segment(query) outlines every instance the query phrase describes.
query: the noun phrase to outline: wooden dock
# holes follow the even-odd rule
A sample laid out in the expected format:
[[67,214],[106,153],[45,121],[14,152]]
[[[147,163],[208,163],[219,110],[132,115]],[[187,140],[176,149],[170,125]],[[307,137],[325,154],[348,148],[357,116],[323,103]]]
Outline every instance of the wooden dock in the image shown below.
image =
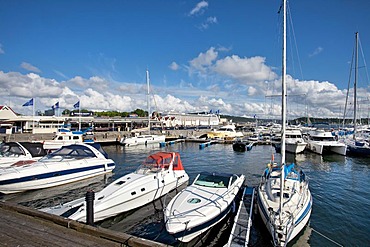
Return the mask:
[[254,200],[255,188],[251,187],[245,187],[240,203],[238,210],[230,236],[228,243],[224,246],[231,247],[235,247],[248,246],[250,234],[250,229],[252,224],[252,220],[253,208]]
[[19,205],[7,202],[0,202],[0,246],[27,246],[31,247],[35,246],[61,246],[59,247],[72,246],[82,247],[89,246],[102,246],[106,247],[127,246],[147,247],[152,246],[162,247],[167,245],[126,234],[121,232],[117,232],[103,228],[86,225],[73,220],[68,219],[58,216],[49,214]]

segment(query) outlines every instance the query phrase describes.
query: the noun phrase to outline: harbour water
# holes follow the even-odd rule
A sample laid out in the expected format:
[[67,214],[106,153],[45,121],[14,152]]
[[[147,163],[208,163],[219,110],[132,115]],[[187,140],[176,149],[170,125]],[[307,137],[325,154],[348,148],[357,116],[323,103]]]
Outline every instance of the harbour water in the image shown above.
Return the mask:
[[[291,246],[370,246],[370,165],[369,158],[355,158],[336,155],[319,155],[308,152],[297,155],[286,155],[287,162],[294,162],[303,168],[310,182],[310,188],[313,198],[313,209],[310,222],[303,232]],[[254,146],[252,150],[244,153],[234,152],[231,145],[219,144],[212,145],[203,149],[199,149],[199,143],[192,143],[186,142],[160,148],[158,145],[138,147],[125,147],[113,145],[104,147],[110,158],[115,159],[116,167],[113,174],[90,179],[82,182],[42,190],[10,195],[3,195],[0,199],[19,203],[34,208],[41,208],[83,197],[88,189],[99,190],[115,179],[134,170],[149,154],[159,151],[175,151],[180,153],[183,164],[192,182],[197,174],[202,171],[234,173],[242,173],[246,175],[246,183],[250,186],[257,186],[263,171],[270,160],[274,151],[272,147],[268,145]],[[141,208],[101,222],[97,225],[164,243],[177,246],[180,244],[171,236],[166,233],[163,221],[163,207],[176,192],[142,208]],[[223,246],[227,241],[232,225],[231,219],[227,219],[212,230],[202,246]],[[271,246],[269,236],[257,213],[254,218],[250,245],[255,246]],[[279,162],[280,156],[275,154],[275,160]]]

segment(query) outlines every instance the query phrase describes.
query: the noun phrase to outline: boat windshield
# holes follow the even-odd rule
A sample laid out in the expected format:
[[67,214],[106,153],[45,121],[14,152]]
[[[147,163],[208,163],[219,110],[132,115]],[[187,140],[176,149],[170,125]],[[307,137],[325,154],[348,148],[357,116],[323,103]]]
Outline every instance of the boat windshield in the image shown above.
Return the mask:
[[155,173],[162,170],[168,170],[172,161],[172,157],[165,158],[159,159],[155,159],[150,156],[137,168],[136,173],[141,174],[145,174],[149,172]]
[[207,187],[227,188],[229,183],[230,177],[228,176],[223,176],[219,174],[213,174],[201,173],[194,183],[194,185],[197,185]]
[[64,146],[56,151],[51,153],[39,160],[44,162],[49,160],[62,159],[78,159],[95,158],[96,156],[92,150],[85,146],[81,145],[67,145],[69,146]]
[[21,155],[25,155],[25,154],[21,147],[15,143],[3,143],[1,144],[0,145],[0,157],[17,157]]

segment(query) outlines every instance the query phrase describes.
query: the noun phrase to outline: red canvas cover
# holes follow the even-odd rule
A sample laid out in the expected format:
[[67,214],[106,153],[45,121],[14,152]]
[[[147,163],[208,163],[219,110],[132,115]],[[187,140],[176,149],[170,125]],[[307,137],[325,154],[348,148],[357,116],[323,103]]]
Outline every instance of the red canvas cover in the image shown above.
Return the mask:
[[154,154],[152,154],[146,159],[145,163],[154,163],[161,167],[168,168],[174,156],[173,166],[173,170],[184,170],[181,159],[180,158],[180,154],[176,152],[158,152]]

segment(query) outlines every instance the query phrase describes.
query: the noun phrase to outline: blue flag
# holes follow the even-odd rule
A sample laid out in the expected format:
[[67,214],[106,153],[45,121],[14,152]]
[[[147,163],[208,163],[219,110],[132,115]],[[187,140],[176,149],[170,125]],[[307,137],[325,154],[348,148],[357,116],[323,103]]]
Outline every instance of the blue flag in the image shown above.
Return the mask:
[[22,105],[23,106],[33,106],[33,98],[31,99],[27,102]]
[[58,102],[51,107],[53,109],[58,109],[59,107],[59,102]]
[[80,101],[78,101],[78,102],[74,104],[74,108],[79,108],[80,106]]

